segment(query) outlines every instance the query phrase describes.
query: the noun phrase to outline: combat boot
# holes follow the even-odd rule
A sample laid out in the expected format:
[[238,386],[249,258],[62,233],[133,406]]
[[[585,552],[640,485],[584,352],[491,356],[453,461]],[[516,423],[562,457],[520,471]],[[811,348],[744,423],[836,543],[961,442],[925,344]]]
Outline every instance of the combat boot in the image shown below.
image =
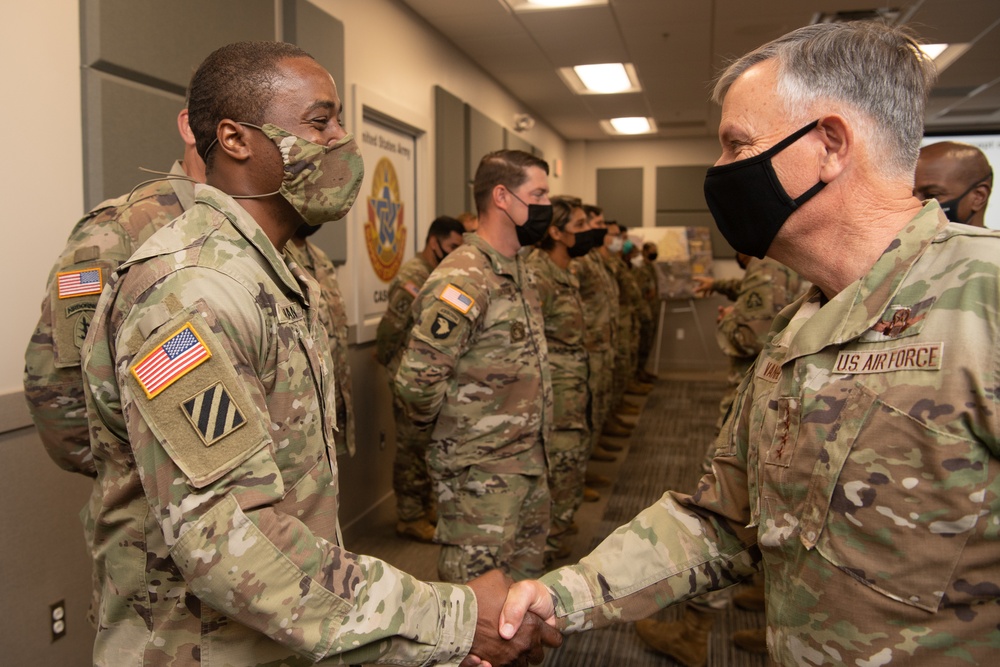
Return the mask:
[[653,386],[649,384],[641,383],[637,381],[631,381],[625,390],[625,394],[636,395],[647,395],[652,392]]
[[599,448],[595,448],[590,455],[590,460],[600,462],[613,462],[617,460],[616,456]]
[[601,488],[611,486],[611,481],[608,477],[588,471],[585,475],[585,482],[586,486],[594,488]]
[[435,528],[426,518],[422,517],[413,521],[398,521],[396,525],[396,531],[399,536],[414,539],[421,542],[432,542],[435,534]]
[[599,492],[593,489],[588,487],[584,487],[583,494],[583,500],[586,502],[598,502],[601,497]]
[[707,660],[709,634],[716,620],[717,613],[702,611],[691,605],[685,605],[683,616],[679,621],[658,621],[651,619],[635,622],[636,630],[641,639],[652,648],[667,655],[686,667],[705,667]]
[[738,648],[751,653],[763,654],[767,653],[766,633],[766,629],[762,627],[734,632],[732,636],[732,641]]
[[633,404],[623,401],[621,405],[617,408],[616,414],[620,415],[629,416],[633,416],[641,414],[641,408]]
[[624,447],[623,445],[616,444],[606,440],[602,440],[599,444],[599,447],[605,450],[612,452],[618,452],[623,451]]
[[608,418],[605,424],[601,434],[611,437],[621,437],[630,436],[632,429],[621,423]]
[[764,585],[762,583],[743,588],[745,589],[733,596],[733,601],[736,606],[747,611],[763,611],[765,608],[765,602]]

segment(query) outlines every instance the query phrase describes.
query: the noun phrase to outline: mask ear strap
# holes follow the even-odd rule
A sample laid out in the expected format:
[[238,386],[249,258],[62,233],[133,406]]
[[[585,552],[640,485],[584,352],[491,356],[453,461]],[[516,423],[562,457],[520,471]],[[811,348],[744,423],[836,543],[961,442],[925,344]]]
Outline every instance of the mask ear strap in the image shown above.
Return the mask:
[[797,198],[793,200],[796,209],[810,199],[827,185],[824,181],[820,181]]

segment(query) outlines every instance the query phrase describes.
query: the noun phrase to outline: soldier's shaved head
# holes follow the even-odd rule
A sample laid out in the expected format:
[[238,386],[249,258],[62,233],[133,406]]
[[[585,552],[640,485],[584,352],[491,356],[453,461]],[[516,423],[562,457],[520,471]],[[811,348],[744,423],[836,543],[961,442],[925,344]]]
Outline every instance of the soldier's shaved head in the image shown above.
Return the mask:
[[210,167],[212,161],[206,153],[215,139],[217,126],[224,119],[260,125],[265,122],[265,115],[272,100],[275,79],[279,76],[279,67],[282,61],[291,58],[312,58],[309,54],[298,47],[288,43],[263,41],[235,42],[217,49],[205,59],[193,76],[189,88],[188,114],[190,126],[195,138],[198,152]]
[[942,205],[950,219],[976,226],[984,226],[985,210],[992,187],[992,169],[986,157],[980,149],[975,146],[961,142],[945,141],[924,146],[921,150],[915,173],[914,195],[922,199],[937,199]]

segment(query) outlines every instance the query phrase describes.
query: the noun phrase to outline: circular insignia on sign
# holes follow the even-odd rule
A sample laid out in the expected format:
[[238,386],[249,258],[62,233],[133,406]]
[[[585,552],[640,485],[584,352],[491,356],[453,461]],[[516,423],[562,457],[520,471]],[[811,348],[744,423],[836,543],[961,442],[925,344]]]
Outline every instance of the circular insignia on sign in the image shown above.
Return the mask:
[[399,182],[392,162],[383,156],[378,162],[373,173],[371,193],[367,200],[368,219],[364,227],[365,242],[371,264],[376,274],[383,282],[389,282],[396,274],[403,260],[406,236],[406,228],[404,224],[404,205],[400,198]]

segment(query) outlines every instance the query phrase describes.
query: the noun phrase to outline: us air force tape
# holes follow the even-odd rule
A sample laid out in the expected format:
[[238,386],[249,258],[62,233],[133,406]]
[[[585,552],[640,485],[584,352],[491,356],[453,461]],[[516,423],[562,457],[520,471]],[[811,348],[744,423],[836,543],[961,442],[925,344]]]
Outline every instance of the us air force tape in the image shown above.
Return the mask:
[[142,346],[135,356],[126,380],[136,406],[160,444],[194,487],[200,488],[217,480],[245,461],[267,443],[269,439],[245,383],[241,381],[223,345],[198,313],[184,312],[157,330]]

